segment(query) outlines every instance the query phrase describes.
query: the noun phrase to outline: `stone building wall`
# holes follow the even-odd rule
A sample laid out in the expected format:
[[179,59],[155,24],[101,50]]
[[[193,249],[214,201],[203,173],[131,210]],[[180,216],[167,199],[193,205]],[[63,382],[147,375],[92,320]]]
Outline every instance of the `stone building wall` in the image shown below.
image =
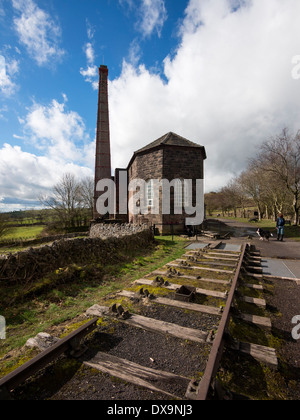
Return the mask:
[[[194,180],[193,185],[193,205],[195,205],[196,191],[195,179],[203,179],[203,175],[204,171],[203,166],[204,157],[202,148],[167,146],[161,146],[157,149],[151,149],[136,155],[128,170],[129,183],[133,178],[140,178],[145,180],[154,179],[160,180],[165,179],[171,181],[177,178],[182,179],[190,179]],[[174,214],[174,192],[172,187],[170,193],[170,215],[166,215],[162,214],[162,190],[160,187],[160,214],[156,215],[149,214],[144,216],[133,216],[129,211],[129,221],[137,223],[144,221],[150,225],[154,223],[161,233],[166,234],[171,233],[171,225],[173,224],[174,232],[183,232],[184,228],[185,220],[187,216],[184,212],[180,215]],[[129,199],[133,193],[129,194]]]
[[[163,157],[163,150],[162,149],[158,150],[153,150],[149,153],[140,154],[136,156],[132,164],[128,169],[128,181],[138,178],[147,181],[151,179],[162,179]],[[137,216],[130,213],[129,210],[129,222],[134,223],[141,223],[143,222],[151,224],[157,224],[162,223],[162,214],[154,215],[149,214],[144,216]],[[128,192],[128,201],[133,196],[133,192]]]
[[[194,206],[196,203],[196,179],[203,179],[204,170],[203,165],[203,153],[201,149],[194,148],[178,147],[164,147],[163,172],[163,178],[171,181],[178,178],[182,180],[193,180],[192,202]],[[185,219],[190,216],[184,213],[184,207],[181,215],[174,214],[174,192],[172,188],[170,196],[171,215],[163,215],[162,219],[165,226],[165,232],[170,232],[168,225],[175,224],[174,228],[174,232],[181,230],[184,225]]]

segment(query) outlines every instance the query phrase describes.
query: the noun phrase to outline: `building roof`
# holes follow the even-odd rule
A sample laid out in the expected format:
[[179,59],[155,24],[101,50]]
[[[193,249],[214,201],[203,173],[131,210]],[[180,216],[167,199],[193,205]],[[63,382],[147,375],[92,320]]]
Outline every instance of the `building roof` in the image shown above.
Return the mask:
[[129,167],[137,154],[144,153],[152,150],[153,149],[158,148],[162,146],[170,146],[185,147],[202,149],[203,153],[203,159],[206,159],[206,156],[205,147],[189,140],[172,132],[170,132],[154,141],[140,149],[134,152],[134,154],[128,166]]
[[172,132],[169,132],[163,136],[144,147],[135,152],[136,153],[140,153],[162,145],[178,146],[203,148],[203,146],[202,146],[176,134]]

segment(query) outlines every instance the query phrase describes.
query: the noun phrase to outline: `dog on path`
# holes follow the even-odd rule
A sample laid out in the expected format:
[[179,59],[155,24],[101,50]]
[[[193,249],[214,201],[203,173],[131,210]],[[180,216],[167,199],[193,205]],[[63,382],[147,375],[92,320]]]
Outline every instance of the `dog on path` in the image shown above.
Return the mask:
[[257,233],[257,234],[260,238],[260,240],[265,241],[263,240],[269,241],[269,238],[274,236],[273,235],[273,234],[268,231],[264,231],[263,229],[259,228],[256,233]]

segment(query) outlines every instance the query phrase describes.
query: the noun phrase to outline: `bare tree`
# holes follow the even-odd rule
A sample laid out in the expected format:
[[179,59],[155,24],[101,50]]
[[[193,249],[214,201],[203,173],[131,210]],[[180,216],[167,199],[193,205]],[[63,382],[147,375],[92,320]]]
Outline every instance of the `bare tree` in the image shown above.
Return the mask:
[[214,211],[219,209],[219,205],[218,194],[220,193],[215,192],[211,192],[206,194],[205,195],[205,201],[206,209],[209,215],[212,216],[213,212]]
[[251,166],[240,175],[239,182],[244,193],[251,197],[255,203],[258,209],[259,219],[260,221],[262,218],[265,199],[265,191],[263,177],[263,171],[258,167]]
[[234,209],[234,208],[230,194],[230,191],[228,187],[226,186],[222,188],[221,188],[219,192],[217,194],[217,198],[218,208],[221,209],[223,217],[224,215],[225,217],[226,211],[229,216],[229,214],[230,210]]
[[86,177],[80,181],[79,188],[79,196],[83,207],[89,210],[91,219],[93,219],[93,215],[94,191],[94,178],[90,177]]
[[77,226],[79,222],[81,210],[81,206],[80,185],[73,174],[65,173],[61,179],[53,188],[51,196],[40,196],[39,198],[42,204],[54,210],[60,221],[63,224],[64,228],[69,228]]
[[234,216],[237,217],[237,209],[240,208],[241,210],[241,217],[245,217],[245,207],[247,200],[247,196],[240,182],[240,178],[233,178],[233,179],[229,181],[227,185],[222,190],[226,197],[226,199],[229,204],[230,208],[232,208],[234,212]]
[[245,206],[250,197],[257,207],[260,221],[264,216],[267,218],[276,217],[278,213],[283,212],[286,214],[294,214],[294,223],[298,225],[300,214],[300,131],[295,135],[291,135],[286,127],[281,134],[263,143],[259,152],[255,157],[249,160],[248,166],[238,178],[234,178],[224,187],[218,192],[213,195],[206,196],[206,200],[210,207],[222,209],[223,215],[225,211],[233,210],[236,217],[238,207],[245,218]]
[[295,136],[290,135],[288,130],[286,127],[281,134],[264,143],[262,147],[262,154],[259,158],[260,163],[264,170],[274,175],[293,197],[293,201],[294,221],[295,225],[299,223],[300,200],[300,132],[299,130]]

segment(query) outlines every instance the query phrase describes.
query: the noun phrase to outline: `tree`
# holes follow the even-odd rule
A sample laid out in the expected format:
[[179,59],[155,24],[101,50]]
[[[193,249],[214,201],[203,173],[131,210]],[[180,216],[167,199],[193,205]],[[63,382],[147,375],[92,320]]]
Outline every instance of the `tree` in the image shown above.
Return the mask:
[[39,198],[42,204],[55,210],[57,216],[62,224],[64,228],[72,228],[78,225],[80,217],[81,210],[81,206],[80,185],[73,174],[66,173],[57,184],[53,187],[51,196],[40,196]]
[[237,217],[237,209],[241,207],[241,217],[245,217],[245,206],[247,199],[247,197],[243,189],[239,178],[233,178],[233,179],[229,181],[227,185],[221,190],[226,198],[227,205],[228,207],[233,209],[234,211],[234,217]]
[[239,182],[244,193],[251,197],[255,203],[258,209],[259,219],[261,221],[263,214],[263,210],[265,198],[265,192],[263,178],[263,171],[258,167],[252,165],[245,171],[241,174],[239,178]]
[[274,175],[279,183],[279,180],[293,197],[294,224],[297,225],[299,221],[300,201],[300,132],[299,130],[295,136],[290,135],[288,129],[284,128],[282,133],[269,141],[265,142],[262,146],[262,153],[259,159],[261,166],[266,171]]
[[218,197],[218,193],[216,192],[212,192],[205,194],[205,201],[206,209],[209,215],[212,216],[213,212],[214,211],[219,209]]
[[93,210],[94,204],[93,206],[94,200],[94,179],[91,177],[86,177],[80,181],[79,188],[79,196],[83,207],[89,210],[91,219],[93,219]]

